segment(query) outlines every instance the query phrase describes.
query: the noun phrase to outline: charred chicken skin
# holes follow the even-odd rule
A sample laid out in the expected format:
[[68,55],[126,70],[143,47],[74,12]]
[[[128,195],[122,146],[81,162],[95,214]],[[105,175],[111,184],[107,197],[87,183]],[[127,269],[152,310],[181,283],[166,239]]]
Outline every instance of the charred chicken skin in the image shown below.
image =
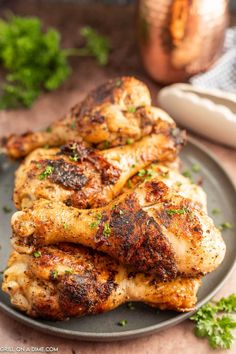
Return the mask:
[[157,108],[151,109],[151,100],[149,91],[145,84],[132,77],[122,77],[122,78],[111,80],[94,90],[80,103],[75,106],[71,110],[65,117],[54,123],[44,131],[36,132],[29,132],[22,135],[11,135],[9,138],[3,139],[3,145],[8,155],[14,158],[19,158],[25,156],[36,148],[46,145],[51,146],[59,146],[66,143],[69,140],[78,140],[82,139],[90,144],[94,144],[102,149],[108,146],[126,145],[128,139],[135,141],[146,135],[150,134],[160,128],[160,120],[168,121],[172,124],[175,125],[172,119],[163,111]]
[[12,240],[13,247],[20,253],[32,253],[36,248],[46,245],[67,242],[82,244],[109,254],[123,264],[131,266],[137,271],[155,274],[166,280],[174,279],[178,275],[193,277],[205,274],[214,270],[223,260],[225,252],[225,245],[220,232],[203,210],[190,200],[174,193],[161,181],[153,179],[140,184],[134,191],[122,194],[104,207],[95,209],[83,210],[67,206],[63,203],[41,199],[35,202],[31,208],[15,213],[12,218],[13,235]]
[[128,301],[142,301],[156,308],[180,311],[189,311],[195,307],[197,291],[200,285],[200,279],[177,278],[168,283],[162,282],[154,276],[135,273],[119,264],[110,257],[80,246],[61,244],[56,247],[51,246],[40,248],[37,258],[32,255],[25,255],[13,252],[9,260],[7,269],[4,274],[2,289],[10,296],[12,304],[20,310],[32,317],[38,317],[53,320],[62,320],[71,317],[100,313],[111,310]]

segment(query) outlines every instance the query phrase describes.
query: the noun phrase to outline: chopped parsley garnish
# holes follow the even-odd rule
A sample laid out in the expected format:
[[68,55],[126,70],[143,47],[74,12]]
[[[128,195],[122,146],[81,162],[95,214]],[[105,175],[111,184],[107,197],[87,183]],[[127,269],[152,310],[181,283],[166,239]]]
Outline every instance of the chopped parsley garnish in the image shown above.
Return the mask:
[[135,113],[136,112],[136,108],[134,107],[128,107],[127,110],[129,113]]
[[178,187],[182,186],[182,182],[178,181],[177,180],[176,184]]
[[52,270],[51,273],[53,279],[57,279],[58,277],[58,270]]
[[138,173],[138,176],[142,177],[146,174],[146,170],[145,169],[141,169]]
[[134,143],[134,140],[129,138],[126,140],[126,144],[130,145]]
[[51,128],[50,126],[46,128],[46,132],[51,133],[52,131],[52,126]]
[[65,272],[67,274],[72,274],[73,272],[73,270],[71,269],[66,269]]
[[224,222],[219,225],[219,229],[222,230],[232,229],[233,227],[234,226],[230,223],[228,222]]
[[129,189],[130,187],[130,190],[133,186],[133,185],[130,179],[129,179],[127,183]]
[[12,212],[12,209],[11,208],[7,206],[3,206],[2,208],[4,212],[4,213],[8,213]]
[[69,225],[67,223],[63,223],[63,227],[64,229],[68,229]]
[[77,50],[78,54],[82,56],[83,55],[90,56],[94,57],[101,66],[103,66],[107,65],[109,57],[109,54],[111,47],[109,40],[105,37],[101,35],[98,31],[89,26],[86,26],[81,28],[80,33],[84,38],[86,41],[85,46]]
[[47,165],[44,171],[39,175],[39,179],[41,180],[45,180],[44,179],[52,174],[54,170],[54,167],[49,165]]
[[93,229],[97,227],[99,223],[97,221],[95,222],[90,223],[90,226],[89,224],[90,228],[92,228]]
[[118,323],[118,325],[123,327],[127,325],[128,321],[126,320],[120,320]]
[[200,166],[196,163],[195,162],[192,166],[192,171],[196,173],[200,172],[201,170]]
[[192,177],[192,176],[189,170],[185,170],[182,174],[184,176],[191,179]]
[[135,168],[136,166],[137,165],[133,164],[132,163],[131,168]]
[[41,257],[41,252],[39,251],[35,251],[33,254],[34,257],[37,258]]
[[71,129],[75,130],[76,128],[76,122],[72,122],[71,125]]
[[90,224],[90,228],[94,229],[95,228],[98,226],[102,218],[102,213],[97,213],[95,217],[96,217],[97,221],[95,221]]
[[115,81],[115,85],[118,87],[121,86],[122,82],[120,79],[118,79]]
[[110,223],[106,223],[104,224],[103,235],[107,237],[108,236],[110,235],[111,231],[109,224]]
[[72,161],[77,162],[79,160],[79,156],[80,155],[76,154],[72,156],[69,156],[69,159]]
[[233,329],[236,329],[236,322],[234,318],[226,313],[231,313],[236,312],[236,295],[233,294],[226,298],[223,298],[219,301],[209,303],[200,308],[190,319],[195,322],[195,328],[194,332],[197,337],[209,339],[208,340],[209,345],[214,349],[230,349],[234,339],[232,332]]
[[110,142],[108,141],[104,141],[104,144],[103,145],[105,149],[109,148],[110,146]]
[[162,172],[161,175],[162,177],[167,178],[168,178],[169,173],[167,172]]
[[148,170],[142,169],[138,172],[138,176],[142,177],[146,176],[147,179],[150,179],[153,175],[153,170],[151,169],[146,169]]
[[190,211],[186,208],[184,209],[171,209],[167,210],[167,214],[169,215],[173,215],[177,214],[179,215],[184,214]]
[[128,309],[130,310],[134,310],[135,308],[134,304],[132,302],[128,302],[127,305]]
[[212,214],[215,215],[221,214],[220,213],[220,209],[216,208],[212,209]]

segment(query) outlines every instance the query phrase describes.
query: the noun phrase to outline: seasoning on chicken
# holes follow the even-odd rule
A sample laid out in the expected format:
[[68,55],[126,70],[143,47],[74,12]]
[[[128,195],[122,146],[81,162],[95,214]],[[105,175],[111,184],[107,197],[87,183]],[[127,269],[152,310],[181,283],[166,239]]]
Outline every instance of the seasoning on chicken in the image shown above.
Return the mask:
[[126,302],[133,301],[143,301],[151,306],[164,310],[189,311],[195,308],[197,298],[196,295],[201,282],[199,278],[183,279],[179,277],[168,283],[162,282],[156,277],[133,272],[118,263],[110,257],[80,246],[61,244],[57,247],[50,246],[39,249],[35,255],[28,255],[20,254],[14,251],[10,257],[7,269],[4,274],[2,289],[10,296],[11,302],[15,307],[32,317],[38,317],[53,320],[62,320],[71,317],[100,313],[111,310]]

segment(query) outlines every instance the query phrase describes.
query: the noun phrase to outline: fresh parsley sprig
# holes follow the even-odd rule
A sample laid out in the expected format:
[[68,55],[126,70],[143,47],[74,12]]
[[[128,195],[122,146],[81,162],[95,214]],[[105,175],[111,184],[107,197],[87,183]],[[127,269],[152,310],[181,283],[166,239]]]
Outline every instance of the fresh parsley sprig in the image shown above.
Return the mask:
[[42,32],[42,24],[39,18],[33,17],[21,17],[11,15],[8,20],[0,20],[0,61],[7,72],[1,95],[0,104],[0,108],[15,108],[22,105],[30,108],[32,103],[40,94],[42,90],[53,90],[59,87],[64,80],[68,77],[70,70],[65,53],[60,49],[60,33],[54,29],[49,28],[47,32]]
[[236,329],[236,322],[234,318],[228,314],[236,312],[236,294],[232,294],[228,297],[222,299],[216,302],[211,302],[205,305],[196,312],[190,319],[195,322],[195,332],[196,336],[203,338],[207,338],[210,345],[213,349],[229,349],[234,341],[234,337],[231,330]]
[[6,71],[5,83],[1,86],[0,93],[0,109],[17,108],[21,106],[30,107],[44,90],[51,91],[57,89],[68,77],[71,71],[68,61],[68,56],[77,55],[75,56],[93,55],[100,65],[107,65],[110,46],[108,40],[90,27],[82,27],[81,34],[85,39],[85,47],[77,49],[62,49],[60,34],[56,29],[50,28],[44,32],[42,28],[42,23],[40,19],[36,17],[23,17],[11,15],[7,20],[0,19],[0,63]]

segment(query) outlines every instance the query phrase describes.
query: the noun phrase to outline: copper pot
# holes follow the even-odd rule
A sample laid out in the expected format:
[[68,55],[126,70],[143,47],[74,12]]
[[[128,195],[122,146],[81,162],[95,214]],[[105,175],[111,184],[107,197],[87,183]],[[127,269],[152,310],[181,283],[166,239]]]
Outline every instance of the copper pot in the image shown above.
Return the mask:
[[138,31],[141,54],[144,66],[151,77],[160,82],[165,83],[171,83],[186,80],[193,75],[206,70],[212,65],[219,56],[222,50],[224,39],[225,30],[228,23],[228,0],[140,0],[138,3]]

